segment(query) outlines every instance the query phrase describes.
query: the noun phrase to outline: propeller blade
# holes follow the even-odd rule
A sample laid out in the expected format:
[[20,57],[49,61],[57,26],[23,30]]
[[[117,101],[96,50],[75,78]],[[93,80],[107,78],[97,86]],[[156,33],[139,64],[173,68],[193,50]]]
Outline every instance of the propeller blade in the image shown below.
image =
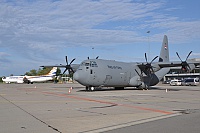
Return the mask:
[[63,73],[64,74],[67,70],[67,68],[66,68]]
[[145,58],[146,62],[148,62],[147,59],[147,54],[145,52]]
[[178,57],[181,61],[182,63],[182,60],[179,55],[177,51],[176,53]]
[[143,81],[143,77],[142,70],[140,75],[139,72],[135,69],[136,72],[140,78],[140,81]]
[[66,62],[68,66],[68,60],[66,55],[66,59],[65,57],[66,61]]
[[71,69],[69,69],[69,74],[74,73],[74,71],[71,67]]
[[189,65],[188,64],[189,72],[191,69]]
[[98,56],[95,58],[98,59],[100,57]]
[[140,76],[139,72],[135,69],[136,73]]
[[158,56],[154,57],[154,59],[149,63],[151,64],[154,60],[158,58]]
[[70,63],[69,65],[71,65],[75,59],[75,57]]
[[154,70],[152,66],[151,69],[152,73],[154,73]]
[[71,69],[73,73],[75,72],[73,71],[75,70]]
[[191,50],[186,59],[186,62],[188,58],[192,52]]

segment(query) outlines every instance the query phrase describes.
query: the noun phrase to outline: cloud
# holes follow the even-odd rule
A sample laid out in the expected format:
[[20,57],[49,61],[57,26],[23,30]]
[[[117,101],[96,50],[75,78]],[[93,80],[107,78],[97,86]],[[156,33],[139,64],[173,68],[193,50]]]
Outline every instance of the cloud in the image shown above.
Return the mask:
[[8,56],[10,55],[4,52],[0,52],[0,56],[1,58],[7,56]]
[[4,52],[0,52],[0,64],[3,65],[5,63],[10,63],[11,62],[8,58],[10,55]]
[[[1,13],[2,18],[0,24],[2,39],[3,46],[12,45],[17,45],[20,47],[26,45],[30,48],[31,45],[45,44],[58,46],[58,50],[61,47],[71,45],[94,45],[94,43],[104,45],[127,42],[129,43],[133,42],[144,41],[141,36],[140,30],[149,29],[167,30],[169,34],[179,34],[178,38],[184,38],[184,41],[191,37],[197,38],[199,34],[199,21],[194,21],[190,22],[180,21],[176,17],[168,16],[164,14],[155,12],[160,9],[167,3],[161,2],[134,2],[129,0],[93,1],[71,0],[67,1],[29,1],[23,0],[14,2],[1,3]],[[101,24],[105,24],[107,27],[101,29],[97,28]],[[124,21],[129,21],[131,26],[123,25]],[[140,21],[144,21],[146,24],[140,24]],[[108,30],[107,28],[108,27],[112,27],[114,28]],[[40,48],[41,52],[44,47],[37,47]],[[197,34],[192,35],[190,33],[192,32]],[[116,24],[116,26],[112,26],[112,24]],[[189,36],[186,39],[185,36]]]
[[19,57],[17,58],[42,62],[43,59],[56,59],[56,56],[60,56],[60,53],[66,49],[72,47],[77,47],[77,49],[81,47],[102,46],[117,46],[127,44],[138,45],[147,41],[147,31],[151,29],[151,35],[152,41],[160,43],[164,34],[168,35],[171,43],[175,43],[180,44],[195,40],[199,41],[200,35],[200,19],[182,19],[173,15],[173,11],[181,10],[183,6],[173,7],[167,7],[167,1],[146,1],[140,0],[136,1],[128,0],[69,0],[66,1],[62,0],[48,0],[42,1],[19,0],[15,1],[1,1],[0,4],[0,47],[4,49],[8,49],[8,53]]

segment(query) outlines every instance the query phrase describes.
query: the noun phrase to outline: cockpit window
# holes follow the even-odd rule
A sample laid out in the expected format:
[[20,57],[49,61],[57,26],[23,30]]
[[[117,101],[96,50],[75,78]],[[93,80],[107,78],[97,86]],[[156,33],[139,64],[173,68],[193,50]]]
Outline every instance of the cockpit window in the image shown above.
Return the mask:
[[81,66],[84,66],[89,67],[87,66],[94,67],[98,67],[96,62],[95,61],[91,61],[89,62],[83,62],[82,61]]
[[91,61],[90,64],[91,67],[98,67],[96,62],[95,61]]
[[81,66],[90,66],[90,63],[86,62],[83,62],[82,61]]
[[85,66],[89,66],[91,64],[89,63],[85,63]]

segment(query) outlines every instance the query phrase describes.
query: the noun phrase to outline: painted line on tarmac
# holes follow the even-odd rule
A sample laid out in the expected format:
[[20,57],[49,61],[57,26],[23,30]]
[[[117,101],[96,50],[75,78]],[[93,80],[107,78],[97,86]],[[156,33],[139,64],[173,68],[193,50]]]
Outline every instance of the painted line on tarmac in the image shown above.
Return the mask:
[[[99,103],[108,104],[119,106],[121,106],[131,108],[142,110],[144,110],[154,112],[165,114],[173,114],[173,112],[165,111],[151,108],[147,108],[143,107],[130,105],[126,104],[120,104],[112,102],[102,101],[103,100],[98,100],[87,98],[86,98],[75,96],[70,95],[51,92],[43,92],[41,93],[55,95],[59,96],[66,97],[74,99],[87,101]],[[38,90],[36,88],[24,89],[24,88],[22,90],[34,91]]]
[[130,105],[126,104],[120,104],[112,102],[102,101],[103,100],[98,100],[87,98],[86,98],[75,96],[64,94],[55,93],[51,92],[41,92],[45,94],[46,94],[59,96],[64,97],[75,99],[77,100],[81,100],[93,102],[105,104],[109,104],[113,105],[126,107],[128,108],[132,108],[140,110],[155,112],[168,115],[173,114],[174,114],[173,112],[165,111],[151,108],[147,108],[143,107]]
[[96,133],[108,131],[116,129],[123,128],[136,125],[144,123],[153,121],[163,119],[172,117],[177,116],[182,114],[178,113],[173,113],[175,114],[168,115],[164,115],[150,118],[139,120],[129,122],[116,125],[105,127],[104,127],[97,129],[92,130],[81,132],[84,133]]

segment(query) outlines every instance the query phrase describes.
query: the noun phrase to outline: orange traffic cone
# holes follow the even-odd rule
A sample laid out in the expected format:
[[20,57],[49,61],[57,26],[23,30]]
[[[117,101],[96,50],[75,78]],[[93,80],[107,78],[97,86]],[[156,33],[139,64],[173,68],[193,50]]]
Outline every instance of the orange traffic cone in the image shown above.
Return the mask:
[[72,87],[68,90],[68,94],[70,94],[73,88]]
[[72,93],[71,92],[71,87],[68,91],[68,94]]

